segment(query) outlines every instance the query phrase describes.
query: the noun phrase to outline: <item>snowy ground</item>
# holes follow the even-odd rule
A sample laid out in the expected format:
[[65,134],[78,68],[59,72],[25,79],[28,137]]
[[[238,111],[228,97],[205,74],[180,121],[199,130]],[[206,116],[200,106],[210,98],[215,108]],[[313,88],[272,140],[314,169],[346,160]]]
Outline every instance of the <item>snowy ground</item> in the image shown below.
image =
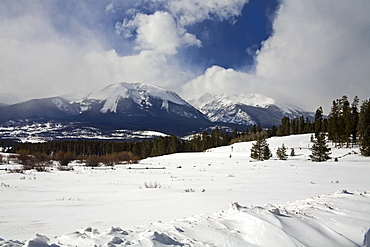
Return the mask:
[[[87,169],[78,165],[73,172],[52,171],[47,173],[31,172],[23,174],[0,172],[0,239],[0,246],[12,243],[20,246],[25,243],[29,246],[49,246],[45,243],[70,246],[244,246],[361,246],[366,244],[365,236],[370,228],[370,159],[354,153],[357,149],[333,149],[332,157],[338,157],[340,162],[315,163],[308,161],[310,135],[269,138],[268,142],[273,153],[284,143],[287,148],[295,148],[296,157],[289,157],[287,161],[272,160],[261,162],[252,161],[249,156],[252,143],[237,143],[230,146],[212,149],[202,153],[183,153],[145,159],[138,165],[118,166],[113,169]],[[149,185],[156,186],[161,188],[145,188]]]

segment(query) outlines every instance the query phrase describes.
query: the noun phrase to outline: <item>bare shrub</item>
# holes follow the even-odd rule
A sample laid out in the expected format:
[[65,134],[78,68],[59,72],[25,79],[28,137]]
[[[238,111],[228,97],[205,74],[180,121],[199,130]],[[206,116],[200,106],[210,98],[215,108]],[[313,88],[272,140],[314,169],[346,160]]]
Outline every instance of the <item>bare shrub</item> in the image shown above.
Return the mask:
[[112,154],[108,154],[102,157],[101,160],[102,163],[107,166],[113,166],[119,161],[117,152]]
[[91,167],[98,167],[100,162],[101,162],[101,157],[100,157],[96,155],[93,155],[89,156],[86,160],[86,166]]
[[139,157],[131,152],[124,151],[119,153],[118,152],[117,157],[118,161],[123,161],[129,164],[131,163],[133,164],[137,164],[140,159]]
[[75,154],[70,151],[66,152],[62,151],[60,151],[56,154],[55,158],[59,163],[62,166],[68,166],[69,163],[75,159]]
[[17,150],[17,155],[16,157],[18,161],[22,166],[23,170],[29,170],[33,169],[34,165],[34,160],[30,155],[30,154],[29,150],[22,149],[18,151]]

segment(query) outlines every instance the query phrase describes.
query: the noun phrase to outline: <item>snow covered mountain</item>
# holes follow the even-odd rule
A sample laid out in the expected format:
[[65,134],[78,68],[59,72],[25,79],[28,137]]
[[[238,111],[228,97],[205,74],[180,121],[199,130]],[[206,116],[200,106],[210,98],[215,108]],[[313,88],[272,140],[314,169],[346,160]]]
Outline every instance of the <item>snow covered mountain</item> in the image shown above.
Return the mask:
[[210,124],[206,117],[200,112],[181,98],[174,92],[163,89],[159,87],[141,83],[126,83],[123,82],[110,85],[102,89],[89,94],[80,101],[76,102],[80,108],[80,116],[89,123],[93,123],[97,126],[102,127],[111,126],[115,128],[122,128],[140,130],[154,130],[172,134],[183,134],[198,130]]
[[10,128],[16,128],[21,124],[25,127],[25,122],[37,127],[39,123],[45,123],[58,121],[58,125],[67,125],[71,128],[80,128],[91,127],[103,130],[111,130],[156,131],[168,134],[184,135],[194,131],[200,131],[212,124],[204,115],[177,95],[175,92],[165,90],[159,87],[141,83],[122,83],[113,84],[90,94],[80,100],[72,102],[60,97],[36,99],[12,105],[0,107],[0,124],[7,126],[7,131]]
[[312,113],[303,110],[297,107],[281,103],[273,99],[260,94],[251,94],[247,95],[241,94],[226,95],[228,94],[213,95],[206,93],[198,99],[189,101],[213,122],[230,123],[244,125],[251,125],[259,123],[265,126],[278,125],[283,117],[286,116],[292,118],[303,116],[308,117],[312,116]]
[[[285,105],[265,96],[257,94],[243,95],[214,95],[206,94],[189,104],[173,91],[169,91],[159,87],[142,83],[122,83],[112,84],[102,89],[91,93],[81,99],[72,101],[62,97],[35,99],[11,105],[0,106],[0,138],[26,140],[32,138],[47,140],[64,139],[68,138],[73,139],[95,139],[112,139],[112,136],[117,136],[117,131],[152,131],[166,134],[185,135],[195,132],[200,132],[216,125],[225,127],[243,129],[247,126],[259,123],[263,126],[278,126],[285,115],[291,118],[302,116],[309,117],[313,114],[294,107]],[[127,134],[127,139],[133,135]],[[120,134],[116,139],[122,139]]]
[[[153,106],[152,101],[154,99],[160,100],[162,103],[161,108],[169,112],[169,102],[179,105],[190,106],[188,103],[181,98],[174,92],[165,90],[159,87],[141,83],[130,83],[120,82],[122,83],[113,84],[95,92],[91,93],[80,102],[81,106],[83,110],[88,110],[93,104],[104,102],[103,106],[99,111],[103,113],[112,112],[116,113],[120,100],[124,99],[128,99],[139,105],[143,109],[147,109]],[[198,117],[194,115],[195,118]]]

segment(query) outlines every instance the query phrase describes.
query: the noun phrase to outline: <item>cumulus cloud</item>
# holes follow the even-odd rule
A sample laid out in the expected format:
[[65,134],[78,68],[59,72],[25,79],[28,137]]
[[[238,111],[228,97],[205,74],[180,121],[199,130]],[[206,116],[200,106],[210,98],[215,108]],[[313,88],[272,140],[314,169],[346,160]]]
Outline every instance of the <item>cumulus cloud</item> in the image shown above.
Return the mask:
[[126,34],[132,36],[131,32],[137,33],[136,38],[136,42],[137,44],[135,48],[138,50],[149,50],[161,53],[172,55],[176,54],[179,47],[184,46],[193,45],[200,46],[201,42],[194,35],[189,33],[182,27],[176,24],[175,20],[168,12],[158,11],[151,15],[141,14],[142,13],[137,14],[133,20],[123,22],[121,26],[117,27],[117,29]]
[[227,90],[234,93],[236,88],[242,93],[247,93],[253,90],[284,102],[288,102],[310,110],[314,110],[321,105],[328,113],[332,100],[347,94],[352,99],[356,94],[362,99],[368,98],[370,94],[369,80],[370,76],[370,20],[367,15],[370,11],[370,2],[365,0],[353,2],[343,0],[321,1],[317,0],[307,1],[284,0],[277,14],[273,24],[273,35],[263,43],[261,50],[257,52],[255,70],[246,72],[238,72],[231,69],[225,69],[214,67],[207,70],[204,75],[198,77],[183,87],[184,96],[189,89],[201,94],[204,90],[217,91]]
[[[0,31],[0,81],[3,92],[15,92],[27,98],[55,96],[72,92],[86,93],[119,81],[152,83],[174,90],[194,78],[194,73],[189,69],[182,66],[177,56],[179,49],[190,46],[201,47],[201,41],[186,29],[186,25],[201,21],[205,19],[218,18],[224,20],[240,13],[244,1],[170,1],[154,0],[150,1],[151,10],[146,14],[139,12],[140,5],[149,1],[123,1],[115,0],[108,3],[96,3],[90,4],[90,0],[76,3],[78,6],[62,1],[49,2],[37,1],[7,1],[2,3]],[[109,33],[100,26],[110,24],[101,20],[111,14],[115,15],[121,11],[128,13],[128,17],[116,25],[106,26],[114,31]],[[109,36],[115,31],[126,39],[122,39],[119,49],[126,52],[120,54],[109,42]]]
[[287,0],[282,4],[274,24],[274,34],[266,41],[257,57],[256,74],[264,79],[266,84],[270,86],[273,92],[281,98],[303,104],[303,106],[310,108],[314,105],[318,106],[323,105],[327,106],[332,100],[341,97],[344,93],[351,97],[357,94],[364,99],[370,95],[370,89],[368,82],[370,75],[369,67],[370,63],[370,38],[369,34],[370,28],[370,20],[368,16],[370,5],[368,1],[358,1],[354,3],[346,1],[307,1],[303,3]]
[[[309,110],[314,110],[321,105],[328,111],[332,100],[346,94],[351,98],[356,94],[362,99],[368,98],[370,94],[369,80],[370,76],[370,20],[367,15],[370,11],[370,2],[365,0],[351,1],[344,0],[308,1],[282,0],[273,24],[273,33],[262,45],[261,49],[256,53],[253,71],[240,71],[236,69],[213,66],[209,68],[201,75],[194,67],[184,67],[180,51],[187,47],[200,48],[203,42],[190,31],[190,25],[211,19],[218,21],[228,20],[232,22],[239,16],[247,0],[152,0],[148,1],[126,0],[113,0],[109,3],[85,1],[71,2],[59,1],[11,1],[7,0],[0,3],[0,77],[1,93],[14,92],[30,97],[45,97],[74,92],[87,93],[119,81],[152,83],[177,91],[188,99],[196,97],[206,92],[261,93],[281,101],[295,104]],[[150,2],[144,14],[140,6]],[[72,4],[79,4],[78,8]]]
[[233,69],[226,69],[222,67],[218,66],[213,66],[208,68],[203,75],[197,77],[182,87],[182,92],[183,96],[189,99],[197,98],[206,92],[213,94],[230,93],[247,93],[245,92],[255,93],[262,90],[258,89],[258,85],[256,77],[247,73],[236,71]]

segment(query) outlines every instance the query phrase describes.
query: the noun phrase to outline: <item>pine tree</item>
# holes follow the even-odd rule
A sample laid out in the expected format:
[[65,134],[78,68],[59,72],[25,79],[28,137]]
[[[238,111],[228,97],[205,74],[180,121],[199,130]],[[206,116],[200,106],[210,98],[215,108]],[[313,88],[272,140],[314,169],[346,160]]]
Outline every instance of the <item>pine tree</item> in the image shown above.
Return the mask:
[[294,148],[291,148],[291,151],[290,156],[295,156],[295,152]]
[[258,138],[256,142],[252,144],[251,153],[250,157],[254,159],[259,160],[261,161],[270,159],[272,156],[272,155],[267,142],[266,139],[262,138]]
[[370,156],[370,102],[369,100],[365,100],[361,106],[360,113],[359,112],[358,132],[359,140],[361,144],[360,150],[362,155],[367,157]]
[[349,147],[350,138],[351,134],[351,111],[350,104],[348,100],[347,96],[343,96],[341,100],[341,122],[340,120],[341,126],[341,141],[342,143],[346,143],[347,147]]
[[285,144],[282,144],[282,147],[278,147],[276,154],[279,159],[281,160],[285,160],[287,159],[287,155],[286,152],[287,148],[283,145]]
[[263,144],[262,142],[263,148],[263,160],[269,160],[272,156],[272,154],[269,148],[269,146],[265,139],[263,139]]
[[254,143],[252,144],[251,153],[250,157],[253,159],[260,160],[262,161],[263,160],[262,157],[261,140],[259,139]]
[[287,117],[283,117],[281,121],[281,125],[278,128],[277,135],[280,136],[286,136],[290,134],[290,119]]
[[334,143],[338,143],[339,141],[339,121],[340,115],[339,104],[338,100],[334,101],[332,106],[330,114],[329,112],[328,131],[328,138],[334,142]]
[[321,106],[316,110],[314,122],[315,133],[315,137],[317,137],[317,136],[322,130],[323,114],[323,110]]
[[327,160],[330,159],[330,150],[331,150],[327,145],[326,138],[326,134],[321,132],[317,136],[313,141],[313,145],[310,149],[312,153],[310,156],[311,160],[314,162],[322,162]]
[[359,114],[358,109],[359,99],[356,95],[351,106],[351,140],[352,144],[356,144],[357,142],[357,128],[359,120]]

